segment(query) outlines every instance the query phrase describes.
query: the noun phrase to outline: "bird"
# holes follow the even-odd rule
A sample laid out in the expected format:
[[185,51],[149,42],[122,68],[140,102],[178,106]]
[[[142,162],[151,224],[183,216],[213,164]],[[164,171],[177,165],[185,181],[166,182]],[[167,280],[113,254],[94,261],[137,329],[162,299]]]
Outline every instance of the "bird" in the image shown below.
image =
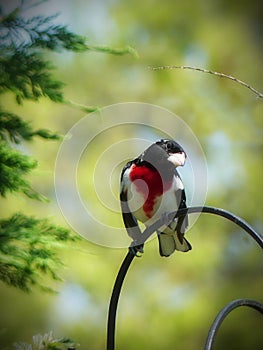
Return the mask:
[[[150,146],[136,158],[128,162],[122,169],[120,180],[120,199],[123,221],[128,234],[133,240],[133,249],[135,249],[135,255],[139,252],[143,253],[144,242],[140,242],[141,231],[138,222],[142,223],[147,227],[159,219],[166,216],[171,212],[180,209],[187,208],[185,189],[181,178],[176,168],[184,165],[187,157],[185,152],[181,145],[174,140],[170,139],[161,139],[150,145]],[[175,250],[186,252],[192,249],[191,245],[184,236],[188,225],[189,225],[187,212],[185,215],[173,220],[160,228],[157,232],[159,247],[159,254],[163,257],[168,257],[173,254]]]

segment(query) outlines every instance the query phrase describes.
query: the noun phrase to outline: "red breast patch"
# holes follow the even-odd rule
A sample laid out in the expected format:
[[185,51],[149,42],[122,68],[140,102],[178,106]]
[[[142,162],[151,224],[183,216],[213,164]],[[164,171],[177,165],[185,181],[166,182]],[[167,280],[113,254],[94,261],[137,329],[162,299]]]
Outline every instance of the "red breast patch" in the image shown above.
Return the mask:
[[[147,217],[151,218],[153,211],[154,207],[157,197],[161,196],[165,192],[171,187],[173,180],[168,182],[164,182],[157,170],[144,166],[137,166],[134,164],[131,169],[129,176],[131,181],[135,183],[136,190],[144,196],[145,201],[143,207],[143,209]],[[141,179],[143,181],[137,181]]]

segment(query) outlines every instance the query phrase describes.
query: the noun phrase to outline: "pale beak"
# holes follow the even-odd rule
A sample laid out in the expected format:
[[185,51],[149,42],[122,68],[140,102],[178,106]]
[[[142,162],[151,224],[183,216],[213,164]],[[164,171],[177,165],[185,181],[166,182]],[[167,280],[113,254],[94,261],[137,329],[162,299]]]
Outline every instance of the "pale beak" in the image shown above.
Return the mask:
[[184,166],[186,160],[186,156],[184,152],[179,152],[181,153],[169,153],[168,161],[169,161],[175,165],[173,166]]

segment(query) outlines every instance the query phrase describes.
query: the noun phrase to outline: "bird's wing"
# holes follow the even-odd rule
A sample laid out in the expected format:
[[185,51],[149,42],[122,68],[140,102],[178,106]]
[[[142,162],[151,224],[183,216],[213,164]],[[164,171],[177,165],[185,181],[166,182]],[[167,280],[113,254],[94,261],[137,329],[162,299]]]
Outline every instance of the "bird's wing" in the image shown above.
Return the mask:
[[[181,242],[183,240],[183,236],[187,228],[189,223],[187,214],[184,215],[179,217],[178,217],[176,229],[178,236]],[[175,193],[177,200],[178,204],[179,202],[178,209],[182,209],[187,208],[186,201],[185,189],[178,189]]]
[[128,204],[128,200],[127,196],[128,190],[125,180],[126,173],[125,175],[126,170],[130,167],[132,162],[129,162],[123,169],[121,175],[121,185],[120,198],[121,206],[123,221],[129,236],[133,239],[134,243],[135,242],[141,243],[138,241],[140,241],[141,231],[138,225],[138,221],[130,211]]
[[[175,195],[177,200],[178,205],[178,209],[182,209],[187,208],[186,200],[186,196],[183,184],[180,176],[176,170],[175,171],[175,176],[179,178],[179,180],[181,183],[181,188],[180,188],[175,191]],[[184,234],[189,224],[188,215],[186,214],[184,215],[179,217],[177,221],[176,232],[177,230],[179,240],[183,243]]]

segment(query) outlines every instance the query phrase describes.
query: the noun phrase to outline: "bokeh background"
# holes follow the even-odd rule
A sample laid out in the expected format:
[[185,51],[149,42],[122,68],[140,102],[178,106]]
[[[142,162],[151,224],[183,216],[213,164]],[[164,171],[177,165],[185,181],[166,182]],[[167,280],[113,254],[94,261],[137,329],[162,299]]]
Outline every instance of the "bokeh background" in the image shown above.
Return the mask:
[[[206,204],[224,208],[242,217],[256,229],[262,231],[262,144],[263,107],[262,100],[246,88],[232,81],[194,71],[178,70],[151,71],[148,66],[171,65],[189,65],[207,68],[235,76],[262,92],[263,88],[262,54],[263,50],[262,2],[258,1],[165,1],[151,1],[53,0],[27,10],[26,16],[41,14],[49,15],[59,13],[55,21],[65,24],[74,32],[86,36],[89,44],[117,47],[132,46],[137,50],[139,57],[106,55],[99,53],[46,53],[56,67],[55,76],[66,83],[64,91],[67,98],[78,103],[103,107],[117,103],[133,101],[153,104],[170,110],[188,124],[200,142],[207,161],[208,176]],[[147,243],[143,257],[134,261],[124,285],[118,311],[116,341],[118,349],[183,349],[193,350],[202,348],[210,325],[219,310],[230,300],[242,297],[253,298],[262,302],[263,281],[261,252],[257,244],[235,225],[220,218],[202,215],[187,234],[194,250],[187,254],[176,253],[168,259],[159,257],[156,239]],[[53,286],[58,292],[53,295],[36,290],[28,294],[0,284],[1,311],[0,324],[0,349],[6,349],[16,341],[30,341],[34,334],[53,331],[56,337],[68,336],[80,343],[81,349],[105,349],[107,310],[114,279],[127,250],[102,247],[84,239],[60,252],[66,267],[61,271],[64,281]],[[23,146],[25,152],[39,160],[39,167],[31,176],[34,187],[50,199],[50,203],[38,203],[19,196],[8,197],[1,209],[2,215],[6,216],[20,209],[29,214],[50,218],[53,222],[68,226],[55,199],[54,172],[59,143],[39,140]],[[5,94],[5,106],[31,121],[35,128],[46,128],[66,134],[71,127],[85,116],[83,111],[42,99],[39,103],[27,102],[21,107],[15,106],[12,96]],[[262,345],[262,317],[252,310],[239,309],[229,316],[221,327],[214,349],[260,349]],[[85,156],[80,173],[80,179],[87,203],[93,204],[95,196],[89,192],[99,147],[104,148],[102,139],[93,144],[94,151]],[[159,135],[151,130],[151,118],[144,117],[149,126],[146,131],[139,126],[132,130],[133,134],[149,140]],[[130,137],[131,130],[112,130],[112,142]],[[121,218],[109,211],[104,221],[114,225],[121,225]],[[19,2],[2,0],[1,5],[12,10]],[[94,126],[99,120],[99,113],[94,119]],[[106,174],[99,181],[109,181]],[[65,185],[65,196],[70,199]],[[118,183],[114,188],[117,197]],[[67,160],[70,165],[72,153]],[[91,224],[86,230],[94,229]],[[100,212],[100,205],[94,208]]]

